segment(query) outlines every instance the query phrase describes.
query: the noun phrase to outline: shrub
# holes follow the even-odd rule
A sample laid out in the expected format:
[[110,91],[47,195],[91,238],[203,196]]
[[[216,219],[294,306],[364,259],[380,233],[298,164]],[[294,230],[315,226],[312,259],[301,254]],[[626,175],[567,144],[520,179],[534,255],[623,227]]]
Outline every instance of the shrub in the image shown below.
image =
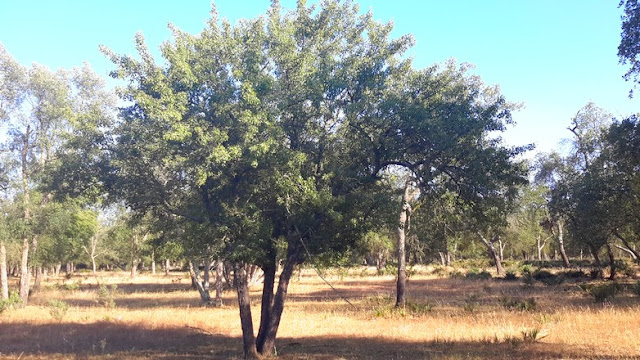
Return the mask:
[[531,311],[536,310],[537,304],[534,298],[523,299],[519,298],[512,298],[504,296],[500,300],[500,304],[507,309],[511,310],[526,311]]
[[117,285],[114,284],[109,287],[105,285],[101,285],[98,291],[98,297],[97,302],[106,308],[112,309],[116,307],[114,296],[116,295],[117,291]]
[[597,285],[581,287],[590,295],[594,298],[595,302],[601,303],[603,302],[612,300],[622,289],[621,285],[615,282],[614,282]]
[[484,270],[480,271],[480,270],[476,268],[472,268],[466,273],[465,277],[466,279],[475,280],[484,280],[491,279],[491,275],[488,271]]
[[518,279],[518,278],[515,271],[513,270],[507,270],[505,274],[504,280],[509,281],[514,281]]
[[562,273],[567,278],[576,279],[583,278],[587,277],[587,274],[582,270],[568,270]]
[[68,283],[64,284],[64,289],[68,291],[77,291],[80,287],[80,282],[70,282],[72,283]]
[[4,300],[0,300],[0,313],[2,313],[6,310],[13,309],[21,305],[22,301],[17,292],[10,292],[9,297],[8,299]]
[[640,281],[638,281],[631,287],[632,291],[635,295],[640,296]]
[[536,327],[537,328],[526,329],[521,331],[522,337],[523,342],[528,343],[535,343],[548,335],[542,333],[540,329]]
[[450,273],[449,277],[453,279],[461,279],[465,278],[465,276],[461,271],[456,269]]
[[67,314],[69,306],[66,302],[59,300],[50,300],[48,304],[50,313],[53,318],[58,321],[61,322],[66,314]]
[[477,294],[470,294],[472,295],[466,296],[464,302],[465,302],[463,307],[466,312],[468,312],[473,313],[479,305],[479,295]]
[[523,283],[527,286],[533,286],[535,282],[535,280],[531,272],[527,271],[523,271],[522,276]]

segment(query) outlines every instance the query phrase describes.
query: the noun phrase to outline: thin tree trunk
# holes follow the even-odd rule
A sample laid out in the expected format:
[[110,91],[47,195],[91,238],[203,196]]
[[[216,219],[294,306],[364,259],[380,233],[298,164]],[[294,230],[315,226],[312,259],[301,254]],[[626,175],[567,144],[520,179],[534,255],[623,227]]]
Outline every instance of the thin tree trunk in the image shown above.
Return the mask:
[[171,264],[170,266],[170,261],[171,260],[167,259],[165,261],[165,276],[169,276],[170,274],[170,270]]
[[494,261],[496,266],[497,274],[500,275],[504,274],[504,272],[499,255],[496,251],[493,245],[493,241],[490,241],[485,238],[480,232],[477,232],[481,240],[485,245],[487,248],[488,254]]
[[91,258],[92,264],[92,270],[93,276],[96,276],[96,273],[97,269],[96,264],[95,257],[92,256]]
[[626,252],[629,252],[633,254],[635,259],[638,261],[640,261],[640,255],[635,249],[631,247],[627,240],[616,231],[614,234],[616,237],[620,239],[628,251]]
[[406,181],[405,185],[397,230],[398,236],[398,248],[397,256],[398,264],[397,287],[396,307],[404,307],[406,303],[406,255],[405,251],[406,241],[406,234],[405,230],[408,230],[411,212],[411,207],[409,203],[411,194],[410,189],[410,181]]
[[8,281],[7,270],[6,253],[6,249],[4,241],[0,241],[0,300],[7,300],[9,295],[8,290]]
[[58,277],[59,276],[62,265],[62,263],[57,263],[59,264],[56,264],[54,272],[56,277]]
[[560,253],[563,261],[563,265],[566,269],[570,266],[569,259],[566,253],[564,246],[564,227],[562,222],[558,222],[558,241]]
[[215,287],[216,293],[215,302],[215,306],[220,307],[223,305],[222,297],[223,287],[223,270],[224,264],[221,258],[218,258],[216,262],[216,270]]
[[638,258],[632,250],[628,248],[621,246],[617,244],[614,244],[615,247],[622,251],[627,253],[631,258],[633,260],[638,260]]
[[606,246],[607,250],[610,264],[610,274],[609,279],[613,281],[616,277],[616,267],[614,254],[611,247],[609,243],[607,241]]
[[211,261],[210,257],[206,256],[203,262],[203,277],[202,286],[206,293],[208,294],[209,298],[209,303],[211,303],[210,294],[210,273]]
[[155,250],[152,250],[151,257],[151,269],[152,275],[156,275],[156,269],[155,254]]
[[245,266],[244,264],[235,264],[234,275],[234,282],[236,286],[241,324],[243,344],[244,359],[257,359],[259,358],[257,350],[253,326],[253,322],[251,312],[251,305],[249,293],[248,281]]
[[206,289],[200,281],[199,276],[199,270],[197,266],[192,262],[194,261],[189,261],[189,270],[193,286],[197,289],[200,295],[202,301],[205,306],[211,305],[212,301],[211,300],[209,290],[207,285]]

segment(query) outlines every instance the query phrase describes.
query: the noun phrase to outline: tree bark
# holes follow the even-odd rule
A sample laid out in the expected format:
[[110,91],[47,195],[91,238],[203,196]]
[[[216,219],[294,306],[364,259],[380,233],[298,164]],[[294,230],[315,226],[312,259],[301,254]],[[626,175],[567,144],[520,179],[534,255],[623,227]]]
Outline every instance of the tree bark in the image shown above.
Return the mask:
[[295,241],[290,241],[288,245],[287,256],[284,263],[282,271],[279,278],[277,290],[274,297],[268,324],[261,342],[257,344],[261,354],[269,356],[275,353],[275,341],[286,299],[288,286],[296,265],[298,264],[300,248]]
[[504,271],[501,262],[499,254],[496,251],[493,245],[494,240],[489,241],[479,232],[477,232],[481,240],[485,245],[487,248],[488,254],[490,258],[494,260],[496,266],[497,274],[500,275],[504,274]]
[[205,306],[211,305],[212,301],[211,300],[208,285],[207,285],[206,289],[200,281],[199,274],[199,270],[197,266],[192,262],[194,261],[189,261],[189,270],[192,281],[192,285],[197,289],[200,295],[202,301]]
[[621,240],[623,244],[628,250],[627,252],[629,252],[634,255],[633,256],[636,261],[640,262],[640,255],[636,250],[631,247],[627,240],[616,231],[614,234],[617,238]]
[[400,211],[397,231],[398,235],[397,251],[398,269],[396,289],[396,307],[404,307],[406,303],[406,241],[406,234],[405,230],[408,230],[411,212],[411,208],[409,201],[411,196],[410,181],[406,181],[402,201],[402,206]]
[[7,300],[9,295],[8,290],[8,277],[7,270],[6,253],[6,249],[4,241],[0,241],[0,300]]
[[223,287],[223,270],[224,264],[221,258],[218,258],[216,262],[216,270],[215,287],[216,293],[215,302],[215,306],[220,307],[223,305],[222,297]]
[[244,264],[240,264],[236,263],[234,266],[234,282],[236,286],[241,324],[243,344],[244,359],[257,359],[259,358],[256,346],[251,310],[251,306],[247,276]]
[[557,227],[558,225],[558,242],[560,253],[563,261],[563,265],[566,269],[570,266],[569,259],[566,253],[564,246],[564,227],[563,223],[559,220]]
[[611,247],[609,243],[606,243],[606,246],[608,254],[610,265],[610,272],[609,279],[613,281],[616,277],[616,267],[614,254]]
[[171,264],[170,266],[170,261],[171,260],[167,259],[165,261],[165,276],[169,276],[170,274],[170,270]]
[[261,301],[261,316],[259,329],[257,338],[256,340],[258,352],[264,354],[264,349],[263,345],[265,342],[273,307],[274,290],[277,267],[275,263],[275,259],[272,259],[273,261],[263,267],[264,275],[263,289]]
[[35,278],[33,287],[31,291],[32,294],[35,293],[40,290],[41,283],[43,275],[43,270],[42,266],[37,266],[35,269]]
[[30,287],[30,274],[28,265],[29,251],[30,244],[28,238],[25,236],[23,239],[22,253],[20,271],[19,290],[19,294],[22,301],[22,306],[26,306],[28,302],[28,299]]

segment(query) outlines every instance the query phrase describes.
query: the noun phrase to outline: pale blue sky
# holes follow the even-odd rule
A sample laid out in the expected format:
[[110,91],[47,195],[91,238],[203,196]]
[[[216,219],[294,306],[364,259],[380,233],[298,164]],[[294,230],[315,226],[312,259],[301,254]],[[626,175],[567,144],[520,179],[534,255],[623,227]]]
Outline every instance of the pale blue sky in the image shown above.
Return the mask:
[[[489,84],[498,84],[509,101],[524,103],[525,107],[514,115],[517,125],[504,136],[510,144],[536,143],[540,151],[547,151],[555,147],[560,139],[569,135],[566,128],[574,114],[590,100],[620,117],[637,112],[640,99],[627,99],[631,84],[620,79],[626,68],[618,64],[617,50],[620,34],[620,11],[616,1],[590,0],[486,0],[482,1],[400,0],[360,0],[361,11],[371,10],[377,20],[385,22],[391,20],[395,23],[394,36],[412,33],[417,44],[410,52],[417,69],[451,58],[476,65],[475,72]],[[137,31],[143,32],[150,46],[156,48],[171,35],[166,26],[169,21],[191,33],[201,32],[209,16],[210,0],[171,1],[167,0],[93,0],[0,0],[0,41],[17,60],[26,66],[35,61],[55,69],[60,67],[71,68],[87,60],[99,74],[106,75],[113,66],[97,50],[102,43],[119,53],[133,53],[133,37]],[[269,0],[217,0],[216,4],[220,15],[233,22],[240,18],[251,18],[264,13],[270,4]],[[294,8],[295,0],[281,1],[284,7]]]

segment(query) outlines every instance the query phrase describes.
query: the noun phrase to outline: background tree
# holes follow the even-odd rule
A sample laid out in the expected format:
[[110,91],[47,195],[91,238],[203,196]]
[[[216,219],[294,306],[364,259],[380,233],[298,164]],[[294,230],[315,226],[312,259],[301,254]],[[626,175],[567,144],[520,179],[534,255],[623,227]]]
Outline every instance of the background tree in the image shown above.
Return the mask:
[[[624,13],[622,17],[622,25],[621,40],[617,50],[620,64],[630,64],[629,70],[624,74],[623,78],[628,81],[631,80],[638,84],[640,71],[640,59],[638,58],[640,54],[640,8],[637,0],[621,0],[618,6],[623,7]],[[633,88],[629,94],[630,98],[633,94]]]

